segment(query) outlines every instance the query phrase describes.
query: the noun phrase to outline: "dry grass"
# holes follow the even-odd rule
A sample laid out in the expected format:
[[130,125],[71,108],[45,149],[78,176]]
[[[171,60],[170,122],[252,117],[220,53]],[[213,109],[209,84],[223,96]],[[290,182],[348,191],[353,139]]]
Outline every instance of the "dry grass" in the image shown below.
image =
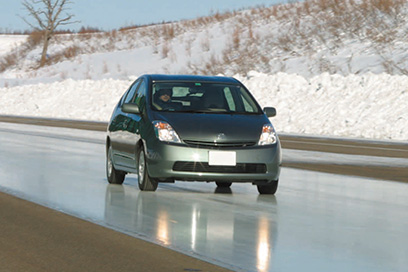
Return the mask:
[[161,36],[162,36],[164,40],[168,41],[174,38],[175,36],[175,30],[173,25],[168,25],[166,24],[162,26],[162,31]]
[[238,50],[240,46],[240,34],[241,30],[237,27],[236,27],[232,35],[232,46],[234,50]]
[[167,58],[169,55],[169,53],[171,49],[171,47],[168,42],[165,42],[162,46],[161,50],[161,54],[162,58]]
[[[286,69],[286,59],[290,57],[308,56],[312,58],[319,54],[337,55],[339,49],[345,46],[345,42],[352,40],[371,44],[376,53],[384,58],[383,65],[387,71],[405,71],[400,63],[393,62],[387,49],[396,42],[406,42],[406,35],[397,31],[406,20],[400,13],[406,6],[407,0],[308,0],[298,3],[291,3],[267,7],[261,6],[253,9],[249,12],[231,12],[219,13],[177,23],[168,23],[125,27],[112,31],[104,32],[96,28],[84,27],[76,35],[56,35],[52,42],[72,45],[51,57],[49,64],[71,59],[81,54],[89,54],[97,52],[109,52],[117,50],[128,50],[144,46],[152,46],[154,54],[160,54],[162,58],[170,58],[171,62],[177,59],[171,47],[176,43],[184,43],[186,55],[192,58],[194,37],[200,37],[196,43],[208,58],[200,63],[189,63],[188,68],[191,73],[203,73],[207,74],[222,73],[228,70],[230,74],[239,73],[245,74],[250,70],[262,67],[262,71],[266,72]],[[17,65],[19,60],[25,56],[31,49],[41,45],[42,39],[42,32],[32,32],[27,43],[0,59],[0,72]],[[215,24],[219,24],[227,36],[228,43],[222,52],[214,52],[215,49],[211,47],[213,40],[207,29]],[[315,60],[315,66],[310,68],[322,72],[339,72],[338,68],[327,59]],[[256,26],[263,23],[280,26],[278,30],[270,33],[257,33]],[[186,32],[195,33],[193,37],[184,36]],[[271,63],[275,63],[278,67],[271,67]]]
[[[209,34],[210,33],[206,32],[204,38],[201,39],[201,48],[203,52],[207,52],[210,51],[210,43]],[[190,54],[191,56],[191,51]]]
[[[234,16],[234,13],[228,12],[224,13],[217,13],[212,16],[201,17],[193,20],[184,21],[178,24],[170,23],[155,24],[140,26],[130,26],[111,31],[104,32],[98,28],[92,27],[82,27],[76,35],[69,31],[58,31],[51,41],[51,47],[53,43],[65,44],[68,43],[79,45],[73,45],[55,54],[51,55],[46,64],[48,65],[63,61],[72,59],[81,54],[91,54],[97,52],[108,52],[118,50],[117,43],[121,41],[126,41],[127,46],[122,45],[123,49],[131,49],[140,46],[140,40],[144,39],[144,45],[152,45],[156,54],[160,46],[160,52],[163,58],[168,58],[171,51],[171,41],[176,37],[194,28],[200,27],[201,28],[215,22],[222,22]],[[29,51],[42,44],[43,32],[31,32],[27,43],[0,59],[0,72],[17,65],[20,59],[29,53]],[[205,39],[202,45],[205,51],[210,51],[210,44],[208,39]],[[104,43],[98,43],[97,39],[109,41]],[[73,35],[60,35],[60,34],[70,33]]]
[[71,59],[77,56],[81,52],[79,47],[75,45],[74,45],[65,49],[62,53],[65,59]]
[[63,60],[72,59],[79,55],[81,53],[81,49],[79,46],[73,45],[66,48],[62,51],[53,55],[51,55],[49,59],[47,61],[46,65],[49,65],[57,63],[63,61]]
[[4,56],[1,61],[0,64],[0,72],[3,72],[10,67],[14,66],[16,65],[18,61],[18,57],[17,54],[9,54],[5,56]]
[[81,27],[79,31],[77,32],[80,34],[84,34],[99,33],[103,31],[98,28],[94,27],[83,27],[85,26]]
[[[271,59],[276,63],[280,63],[278,69],[286,69],[285,59],[280,59],[280,54],[285,58],[292,56],[315,56],[324,52],[329,55],[336,56],[339,49],[345,46],[344,42],[355,40],[364,43],[371,43],[376,54],[383,56],[385,71],[392,72],[406,73],[406,69],[402,68],[403,63],[394,63],[390,57],[392,53],[385,51],[397,41],[406,42],[406,36],[397,31],[405,21],[400,12],[408,2],[404,0],[364,0],[360,1],[350,0],[311,0],[298,3],[290,3],[285,5],[273,6],[269,8],[258,8],[251,10],[251,17],[244,16],[238,17],[234,30],[229,39],[231,42],[224,51],[221,60],[212,57],[201,66],[190,65],[195,73],[220,71],[222,66],[224,70],[231,70],[230,74],[239,73],[246,74],[249,70],[263,68],[266,73],[277,68],[270,67]],[[261,38],[254,39],[251,21],[254,17],[269,22],[275,21],[280,26],[279,33],[272,33]],[[326,72],[333,73],[346,73],[328,59],[323,58],[315,60],[315,65],[309,66],[316,73]],[[348,65],[350,73],[352,65]],[[347,61],[352,62],[352,56]],[[247,33],[245,39],[243,33]]]
[[28,42],[31,47],[34,47],[38,45],[43,42],[44,38],[44,32],[42,31],[34,31],[30,33],[28,37]]

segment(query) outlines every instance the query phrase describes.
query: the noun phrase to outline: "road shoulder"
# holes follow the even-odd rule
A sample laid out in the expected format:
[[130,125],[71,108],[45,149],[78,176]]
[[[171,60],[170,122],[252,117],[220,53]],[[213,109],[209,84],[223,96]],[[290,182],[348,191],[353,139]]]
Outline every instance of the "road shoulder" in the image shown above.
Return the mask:
[[4,193],[0,192],[0,252],[0,266],[3,271],[126,271],[230,271],[225,269],[152,243],[147,242],[53,210],[15,197]]

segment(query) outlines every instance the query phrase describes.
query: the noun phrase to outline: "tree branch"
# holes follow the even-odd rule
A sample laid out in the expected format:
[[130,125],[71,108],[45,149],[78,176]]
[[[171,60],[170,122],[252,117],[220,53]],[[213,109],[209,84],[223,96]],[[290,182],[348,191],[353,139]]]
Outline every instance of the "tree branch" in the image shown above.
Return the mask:
[[20,16],[27,24],[35,29],[40,31],[44,31],[44,40],[43,49],[41,57],[40,66],[42,66],[46,63],[47,59],[47,54],[48,44],[58,26],[71,24],[78,22],[70,20],[75,16],[72,14],[66,14],[64,18],[60,18],[62,13],[67,10],[67,4],[73,3],[69,0],[24,0],[22,4],[29,14],[34,20],[36,24],[31,23],[27,19]]

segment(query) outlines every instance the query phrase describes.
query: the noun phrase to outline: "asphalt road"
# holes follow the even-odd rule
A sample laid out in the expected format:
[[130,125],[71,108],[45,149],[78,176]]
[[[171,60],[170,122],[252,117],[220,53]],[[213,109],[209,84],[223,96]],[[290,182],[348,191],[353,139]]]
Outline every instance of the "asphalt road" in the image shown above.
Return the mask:
[[130,237],[121,233],[86,221],[0,192],[0,271],[8,271],[12,272],[23,271],[39,272],[48,271],[164,271],[230,271],[225,269],[152,243]]
[[347,175],[366,177],[393,181],[408,182],[408,165],[406,166],[378,165],[374,166],[370,165],[370,157],[399,158],[408,159],[408,143],[396,143],[381,141],[373,141],[354,139],[345,139],[327,138],[302,136],[280,135],[281,143],[283,148],[288,149],[302,150],[324,152],[361,156],[365,156],[367,160],[366,163],[356,164],[352,162],[343,162],[340,164],[333,164],[332,162],[322,163],[311,163],[306,161],[298,162],[284,162],[282,166],[300,169]]
[[[132,238],[127,235],[47,208],[0,192],[0,268],[5,271],[227,271],[227,270],[209,263],[139,239]],[[407,158],[408,146],[403,143],[394,144],[362,141],[316,139],[312,137],[296,137],[281,135],[282,146],[289,149],[331,152],[340,154],[367,155],[382,157]],[[407,167],[372,166],[322,163],[292,162],[285,165],[289,167],[312,169],[320,171],[372,177],[393,180],[408,181]],[[278,215],[279,219],[269,219],[272,224],[283,224],[282,230],[293,228],[292,223],[287,226],[283,223],[295,220],[291,216],[297,214],[301,220],[298,224],[305,234],[309,234],[315,230],[322,230],[322,226],[309,223],[303,226],[305,214],[326,212],[320,207],[327,207],[327,203],[308,210],[310,195],[318,196],[318,192],[312,191],[300,197],[306,206],[295,208],[285,207],[285,198],[280,204],[281,214],[272,213],[273,217]],[[369,207],[371,200],[362,203],[358,200],[356,208],[350,207],[350,200],[340,200],[337,195],[335,202],[345,208],[356,209],[362,212],[349,222],[350,226],[365,214],[370,214],[371,219],[387,216],[386,207],[375,216]],[[369,242],[371,238],[383,240],[386,244],[393,239],[382,238],[380,233],[386,233],[392,237],[405,234],[396,226],[407,223],[396,222],[391,229],[381,229],[384,224],[379,224],[380,229],[371,230],[366,242],[372,247],[367,252],[373,251],[373,245]],[[84,122],[79,125],[74,121],[68,121],[62,126],[104,131],[105,123],[90,124]],[[396,249],[400,253],[395,256],[401,265],[406,260],[404,250],[400,245],[405,244],[400,241]],[[360,225],[349,228],[347,222],[344,229],[338,230],[347,238],[346,232],[366,228]],[[298,185],[294,191],[283,188],[283,195],[299,198]],[[279,231],[280,239],[273,238],[271,242],[284,244],[285,238],[284,231]],[[390,202],[389,206],[393,207],[394,213],[400,214],[402,205]],[[324,221],[330,225],[342,218],[337,215],[332,223],[329,219],[315,218],[317,222]],[[234,249],[240,244],[239,235],[234,234]],[[279,209],[276,203],[266,204],[273,210]],[[173,211],[165,207],[165,212],[179,214],[181,209]],[[358,245],[356,253],[367,249],[362,245]],[[318,247],[310,250],[315,254],[321,246],[318,241]],[[376,252],[387,252],[387,248],[382,249],[374,248]],[[333,195],[343,189],[340,187],[329,194]],[[326,197],[322,195],[315,200],[326,200]],[[26,120],[26,123],[34,122],[41,123],[37,120]],[[227,202],[222,198],[214,204]],[[352,234],[361,239],[366,235]],[[60,126],[59,121],[53,120],[55,126]],[[329,252],[333,250],[330,245],[325,250]],[[388,252],[392,251],[393,245],[389,244]],[[306,238],[304,246],[311,244]],[[261,217],[258,227],[264,224]],[[246,199],[245,191],[234,191],[239,194],[243,192]],[[242,215],[242,208],[238,213],[240,219]],[[312,244],[319,240],[316,235]],[[174,201],[181,197],[176,194]],[[181,194],[187,195],[188,189]],[[186,203],[181,203],[181,207],[185,207]],[[33,176],[33,183],[38,179]],[[293,233],[302,231],[295,229]],[[342,261],[340,257],[333,259]],[[389,197],[385,202],[392,201]],[[312,217],[308,222],[315,221]],[[252,207],[248,210],[256,209],[257,207]],[[301,269],[302,265],[294,267]],[[43,120],[49,124],[50,120]],[[164,210],[157,210],[159,214]],[[322,258],[315,255],[315,259]],[[39,190],[33,186],[34,191]],[[232,204],[227,203],[226,208]],[[342,237],[338,239],[341,244]],[[37,178],[43,179],[44,175]],[[308,212],[302,213],[302,209]],[[47,148],[44,146],[37,149]],[[65,198],[63,193],[60,197]],[[347,267],[346,261],[343,266]]]
[[[408,142],[399,142],[373,141],[358,139],[350,139],[315,137],[302,135],[291,135],[281,134],[280,137],[282,147],[286,149],[326,152],[341,154],[385,157],[390,158],[403,158],[408,159]],[[408,182],[408,167],[398,167],[387,165],[381,165],[371,166],[368,161],[365,165],[344,162],[340,164],[326,163],[320,163],[303,161],[301,162],[283,162],[283,166],[293,168],[331,173],[383,179],[402,182]],[[0,116],[0,122],[5,122],[27,124],[56,127],[72,128],[97,131],[106,131],[107,126],[107,122],[93,122],[73,120],[65,120],[49,118],[39,118],[8,116]]]

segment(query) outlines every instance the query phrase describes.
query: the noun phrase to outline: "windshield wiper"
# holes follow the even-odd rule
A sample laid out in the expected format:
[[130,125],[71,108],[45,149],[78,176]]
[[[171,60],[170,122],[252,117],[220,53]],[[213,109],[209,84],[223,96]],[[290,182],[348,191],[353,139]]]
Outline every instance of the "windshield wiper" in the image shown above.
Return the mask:
[[188,110],[181,110],[177,112],[190,113],[214,113],[214,111],[208,110],[203,109],[205,110],[203,110],[192,109]]
[[261,113],[257,112],[240,112],[224,110],[220,110],[202,109],[187,109],[185,110],[172,111],[170,112],[185,113],[204,113],[209,114],[207,113],[214,114],[221,114],[238,115],[258,115]]

